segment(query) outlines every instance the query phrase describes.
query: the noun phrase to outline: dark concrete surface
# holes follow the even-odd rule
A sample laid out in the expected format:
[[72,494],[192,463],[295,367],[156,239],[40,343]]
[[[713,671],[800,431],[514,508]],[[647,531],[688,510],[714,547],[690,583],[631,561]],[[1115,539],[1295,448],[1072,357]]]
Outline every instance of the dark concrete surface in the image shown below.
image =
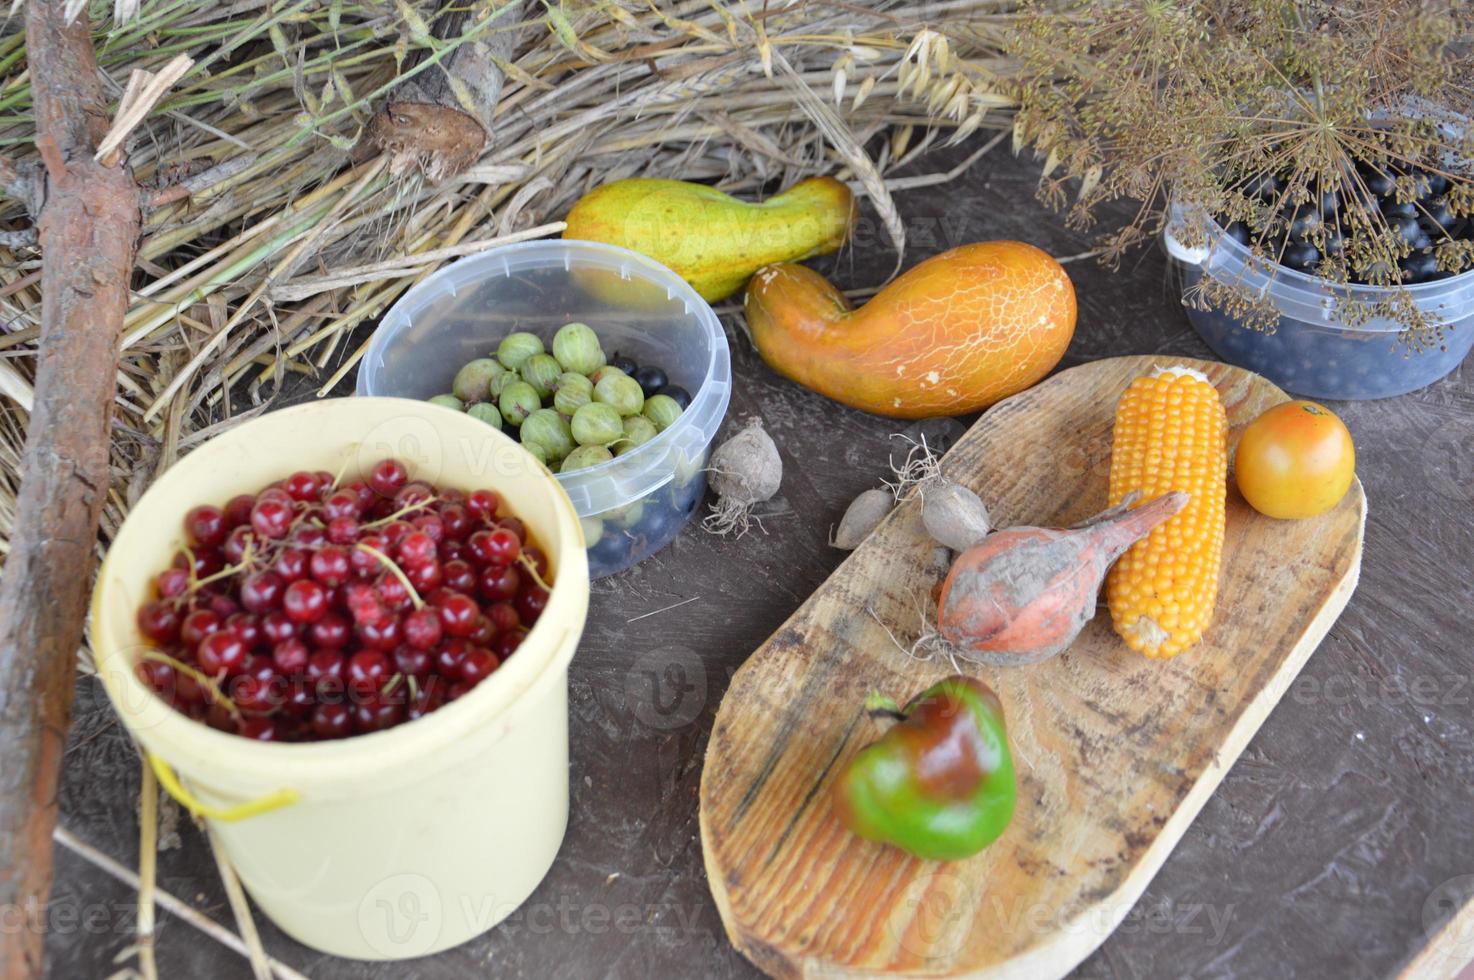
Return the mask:
[[[1469,622],[1474,586],[1474,369],[1468,363],[1440,384],[1400,399],[1335,405],[1356,437],[1369,510],[1361,584],[1347,609],[1115,935],[1078,969],[1077,977],[1365,977],[1391,975],[1474,888],[1474,652]],[[728,945],[705,882],[698,828],[698,783],[712,719],[733,670],[824,580],[844,556],[825,543],[850,498],[885,475],[891,435],[905,425],[841,408],[773,375],[727,316],[737,381],[730,418],[762,415],[787,465],[782,491],[763,519],[768,532],[722,541],[689,526],[667,551],[622,575],[596,583],[587,629],[571,673],[572,817],[556,866],[527,904],[500,927],[454,951],[404,964],[367,964],[326,957],[292,941],[257,917],[272,955],[315,979],[369,978],[751,976],[755,971]],[[910,238],[907,264],[965,241],[1018,237],[1065,257],[1088,251],[1092,243],[1033,201],[1037,166],[996,149],[955,182],[899,194]],[[1164,257],[1155,248],[1135,252],[1114,272],[1088,259],[1069,264],[1081,305],[1077,332],[1062,367],[1112,355],[1155,352],[1210,357],[1187,323]],[[63,826],[129,867],[136,866],[138,764],[96,681],[83,678],[61,797]],[[52,977],[106,977],[132,936],[133,893],[60,848],[48,951]],[[162,911],[157,940],[161,977],[206,980],[248,978],[244,959]],[[204,837],[185,820],[179,846],[161,853],[159,885],[234,928]],[[876,285],[893,262],[868,217],[856,248],[816,264],[846,286]],[[925,158],[916,172],[947,169],[962,153]],[[664,686],[668,665],[684,669],[686,685]]]

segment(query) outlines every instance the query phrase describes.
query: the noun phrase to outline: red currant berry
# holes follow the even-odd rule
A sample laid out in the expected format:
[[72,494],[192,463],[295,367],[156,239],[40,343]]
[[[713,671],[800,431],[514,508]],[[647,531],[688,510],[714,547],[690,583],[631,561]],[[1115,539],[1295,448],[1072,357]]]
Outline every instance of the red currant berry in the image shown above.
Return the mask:
[[306,644],[300,639],[293,637],[276,644],[272,649],[272,661],[276,669],[284,674],[294,674],[305,670],[310,659],[310,651]]
[[441,645],[434,654],[434,664],[436,672],[447,678],[458,678],[461,665],[470,647],[465,640],[452,637]]
[[499,496],[494,492],[483,488],[472,492],[467,497],[465,506],[472,515],[484,521],[494,520],[500,505]]
[[462,681],[473,687],[496,670],[499,665],[497,657],[491,650],[478,646],[470,649],[460,664],[460,676]]
[[433,666],[433,655],[430,650],[417,648],[406,644],[398,647],[393,654],[394,667],[397,672],[407,676],[412,676],[420,680],[429,676]]
[[267,742],[282,741],[282,728],[275,719],[263,716],[254,716],[242,719],[237,730],[237,734],[250,739]]
[[421,565],[435,560],[437,555],[435,542],[431,536],[423,531],[416,531],[403,537],[397,544],[398,557],[402,565],[411,566]]
[[503,661],[509,658],[521,644],[526,637],[527,631],[519,627],[498,634],[493,641],[492,648],[493,652]]
[[449,686],[446,697],[448,701],[453,701],[458,699],[468,693],[471,688],[466,682],[457,680]]
[[293,515],[291,503],[275,497],[263,496],[259,498],[251,514],[251,527],[257,534],[269,540],[277,540],[285,537],[290,527]]
[[167,699],[172,699],[174,694],[176,670],[169,664],[153,660],[141,660],[136,665],[135,669],[139,679],[156,693]]
[[287,586],[282,598],[282,608],[288,618],[295,623],[312,623],[322,618],[329,610],[327,592],[320,583],[311,579],[300,579]]
[[481,646],[488,645],[495,634],[495,628],[487,616],[483,615],[478,618],[476,628],[467,638],[469,642]]
[[445,539],[445,526],[438,515],[431,513],[417,515],[410,522],[416,530],[428,536],[435,545]]
[[406,715],[409,720],[415,720],[433,712],[444,704],[444,696],[440,685],[427,685],[419,690],[407,709]]
[[480,611],[474,600],[463,594],[455,593],[446,597],[437,610],[443,630],[451,636],[467,636],[475,630]]
[[249,525],[244,525],[235,528],[230,532],[222,548],[222,553],[225,559],[234,565],[242,563],[248,551],[254,554],[260,550],[260,544],[258,536]]
[[325,514],[330,520],[345,517],[357,519],[362,510],[358,497],[347,489],[337,491],[328,497],[324,503],[323,508]]
[[440,519],[446,538],[457,541],[462,540],[470,534],[474,527],[472,516],[465,506],[457,503],[451,503],[443,507],[439,513]]
[[148,640],[160,644],[171,644],[179,637],[182,618],[173,604],[165,601],[150,601],[139,608],[136,618],[138,629]]
[[518,628],[522,626],[521,618],[513,604],[507,601],[492,604],[487,611],[487,615],[498,633]]
[[247,647],[233,631],[221,630],[210,634],[201,641],[196,652],[196,658],[202,672],[212,677],[239,672],[245,664],[247,653]]
[[268,641],[260,617],[246,613],[237,613],[228,617],[225,622],[225,629],[233,631],[249,650],[266,645]]
[[434,491],[428,484],[416,481],[405,485],[398,490],[394,496],[394,506],[397,511],[413,505],[427,502],[433,497]]
[[232,529],[236,527],[249,524],[251,512],[256,502],[256,497],[249,494],[241,494],[230,499],[223,509],[223,515],[226,526]]
[[415,529],[408,521],[396,520],[383,525],[379,530],[379,534],[391,550],[406,536]]
[[340,703],[319,704],[313,711],[310,723],[311,730],[321,739],[341,739],[351,734],[353,729],[351,708],[346,704]]
[[206,608],[213,612],[223,621],[241,610],[241,606],[231,597],[216,593],[205,593],[206,599]]
[[499,526],[510,531],[517,537],[519,544],[525,542],[526,538],[526,531],[524,523],[518,518],[509,516],[502,518],[497,522]]
[[546,606],[548,598],[548,591],[536,586],[529,586],[521,591],[515,599],[515,606],[524,625],[531,627],[538,619]]
[[361,650],[349,657],[346,667],[345,677],[351,689],[360,694],[365,694],[378,691],[390,677],[391,667],[388,658],[381,649]]
[[194,650],[204,638],[221,630],[225,619],[212,610],[198,609],[184,617],[180,629],[180,639],[186,647]]
[[550,567],[548,559],[542,550],[536,547],[527,547],[523,549],[523,554],[541,579],[546,582],[550,577]]
[[327,540],[338,545],[352,545],[359,536],[359,523],[356,518],[349,516],[340,516],[331,519],[328,523],[326,529]]
[[261,619],[262,630],[268,642],[274,644],[296,637],[299,633],[296,625],[283,610],[275,610],[264,615]]
[[433,560],[422,564],[411,566],[405,570],[406,576],[417,591],[422,593],[434,590],[443,583],[442,571],[439,562]]
[[314,472],[298,471],[287,478],[285,485],[285,490],[293,500],[301,502],[317,501],[319,489],[318,477]]
[[309,551],[320,547],[326,543],[326,532],[322,527],[309,523],[302,523],[297,526],[292,535],[291,540],[298,546]]
[[444,633],[441,621],[435,609],[424,607],[409,614],[403,619],[402,632],[406,643],[415,648],[422,650],[432,649],[439,643]]
[[455,539],[447,538],[437,546],[437,554],[441,562],[460,561],[464,560],[466,554],[463,542]]
[[327,545],[312,553],[309,563],[309,568],[312,578],[324,586],[332,587],[340,585],[349,580],[351,572],[350,554],[347,549],[334,545]]
[[493,530],[479,531],[471,535],[467,542],[472,558],[480,564],[487,566],[510,566],[516,559],[521,547],[521,540],[508,529],[500,527]]
[[359,480],[346,485],[344,489],[355,495],[359,503],[360,513],[364,512],[371,506],[380,501],[379,497],[365,481]]
[[324,682],[338,682],[340,686],[345,676],[346,658],[338,649],[318,649],[311,652],[303,674],[311,687],[316,689]]
[[189,574],[187,570],[182,568],[169,568],[157,575],[155,579],[155,587],[160,598],[175,598],[181,596],[187,591],[189,583]]
[[477,583],[477,576],[475,571],[469,563],[463,560],[449,560],[442,565],[442,581],[446,587],[457,592],[470,593],[475,591]]
[[173,563],[174,567],[185,571],[187,576],[192,568],[195,579],[202,579],[213,575],[218,572],[225,566],[220,552],[202,549],[193,553],[193,560],[189,554],[182,551],[176,554]]
[[265,613],[280,604],[285,585],[281,577],[272,571],[261,571],[250,575],[241,583],[240,598],[242,606],[249,611],[257,613]]
[[351,629],[347,620],[333,612],[329,612],[309,626],[309,638],[316,646],[338,649],[346,645],[351,635]]
[[485,599],[492,602],[514,600],[522,585],[522,577],[517,568],[509,566],[490,566],[483,570],[478,583],[478,592]]
[[200,505],[187,512],[184,523],[187,537],[193,548],[215,548],[222,544],[228,531],[224,512],[219,508],[209,505]]
[[374,696],[354,706],[353,715],[355,732],[366,734],[394,727],[403,720],[405,706],[402,699]]
[[350,553],[350,562],[354,572],[359,576],[365,578],[377,574],[383,567],[379,560],[367,549],[371,549],[380,554],[387,554],[388,545],[383,538],[377,535],[364,535],[358,542],[361,547],[355,547]]
[[272,570],[278,574],[284,582],[289,583],[305,578],[308,574],[309,564],[309,553],[305,550],[295,547],[289,547],[281,550],[271,564]]
[[372,623],[359,623],[356,630],[358,636],[366,647],[379,650],[388,651],[398,646],[401,640],[401,632],[400,621],[394,616],[386,615]]
[[376,464],[371,470],[366,482],[378,495],[385,497],[392,497],[409,482],[409,475],[406,467],[400,461],[393,459],[385,459]]

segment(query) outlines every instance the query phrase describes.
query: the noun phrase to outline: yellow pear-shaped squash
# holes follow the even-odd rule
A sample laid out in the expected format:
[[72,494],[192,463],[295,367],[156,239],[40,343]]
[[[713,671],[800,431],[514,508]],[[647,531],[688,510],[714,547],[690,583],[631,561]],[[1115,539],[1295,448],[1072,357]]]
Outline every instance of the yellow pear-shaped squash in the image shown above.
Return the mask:
[[618,245],[647,255],[678,273],[710,302],[735,294],[757,269],[769,263],[791,261],[834,251],[846,240],[855,212],[853,197],[846,184],[826,176],[803,181],[759,204],[747,203],[706,185],[666,179],[632,178],[604,185],[583,196],[570,211],[562,237]]

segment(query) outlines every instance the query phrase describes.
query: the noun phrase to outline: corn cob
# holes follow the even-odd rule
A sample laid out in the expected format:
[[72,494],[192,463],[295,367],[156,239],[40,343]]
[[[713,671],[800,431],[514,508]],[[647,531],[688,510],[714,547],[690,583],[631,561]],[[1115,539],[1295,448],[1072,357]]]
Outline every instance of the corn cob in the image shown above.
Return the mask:
[[1197,643],[1211,619],[1215,605],[1224,532],[1227,458],[1225,412],[1216,390],[1203,374],[1180,366],[1136,378],[1120,399],[1115,419],[1108,503],[1114,506],[1135,490],[1144,502],[1178,489],[1191,495],[1187,507],[1132,546],[1118,561],[1107,578],[1107,599],[1115,629],[1132,649],[1153,658],[1170,658]]

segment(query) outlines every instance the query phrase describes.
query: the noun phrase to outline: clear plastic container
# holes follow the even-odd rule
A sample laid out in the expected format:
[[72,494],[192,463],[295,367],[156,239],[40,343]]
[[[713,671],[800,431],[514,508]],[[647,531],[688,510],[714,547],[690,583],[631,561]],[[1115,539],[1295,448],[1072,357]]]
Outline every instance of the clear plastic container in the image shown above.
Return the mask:
[[[1277,266],[1272,280],[1263,262],[1206,216],[1192,215],[1174,204],[1163,240],[1168,253],[1184,265],[1184,293],[1195,287],[1204,275],[1266,295],[1281,314],[1275,332],[1258,331],[1225,311],[1187,308],[1188,318],[1199,335],[1223,360],[1257,372],[1294,394],[1325,399],[1370,399],[1399,395],[1432,384],[1456,368],[1474,345],[1474,271],[1438,281],[1405,287],[1419,308],[1443,324],[1443,346],[1413,352],[1398,340],[1401,324],[1384,318],[1351,327],[1341,322],[1336,309],[1343,302],[1374,303],[1391,291],[1386,287],[1329,284],[1325,280]],[[1189,221],[1202,222],[1203,234],[1185,234]],[[1204,247],[1186,247],[1182,239],[1205,241]]]
[[495,349],[501,338],[516,329],[539,334],[547,344],[558,328],[575,320],[593,327],[605,349],[666,370],[671,382],[689,390],[693,401],[676,422],[645,445],[600,465],[557,476],[582,519],[592,578],[619,572],[665,547],[680,531],[702,501],[706,485],[705,468],[713,441],[731,399],[731,363],[725,335],[712,308],[679,276],[647,257],[622,248],[584,241],[558,240],[508,245],[457,261],[409,291],[385,315],[360,365],[356,390],[359,395],[387,395],[423,399],[448,391],[458,367]]

